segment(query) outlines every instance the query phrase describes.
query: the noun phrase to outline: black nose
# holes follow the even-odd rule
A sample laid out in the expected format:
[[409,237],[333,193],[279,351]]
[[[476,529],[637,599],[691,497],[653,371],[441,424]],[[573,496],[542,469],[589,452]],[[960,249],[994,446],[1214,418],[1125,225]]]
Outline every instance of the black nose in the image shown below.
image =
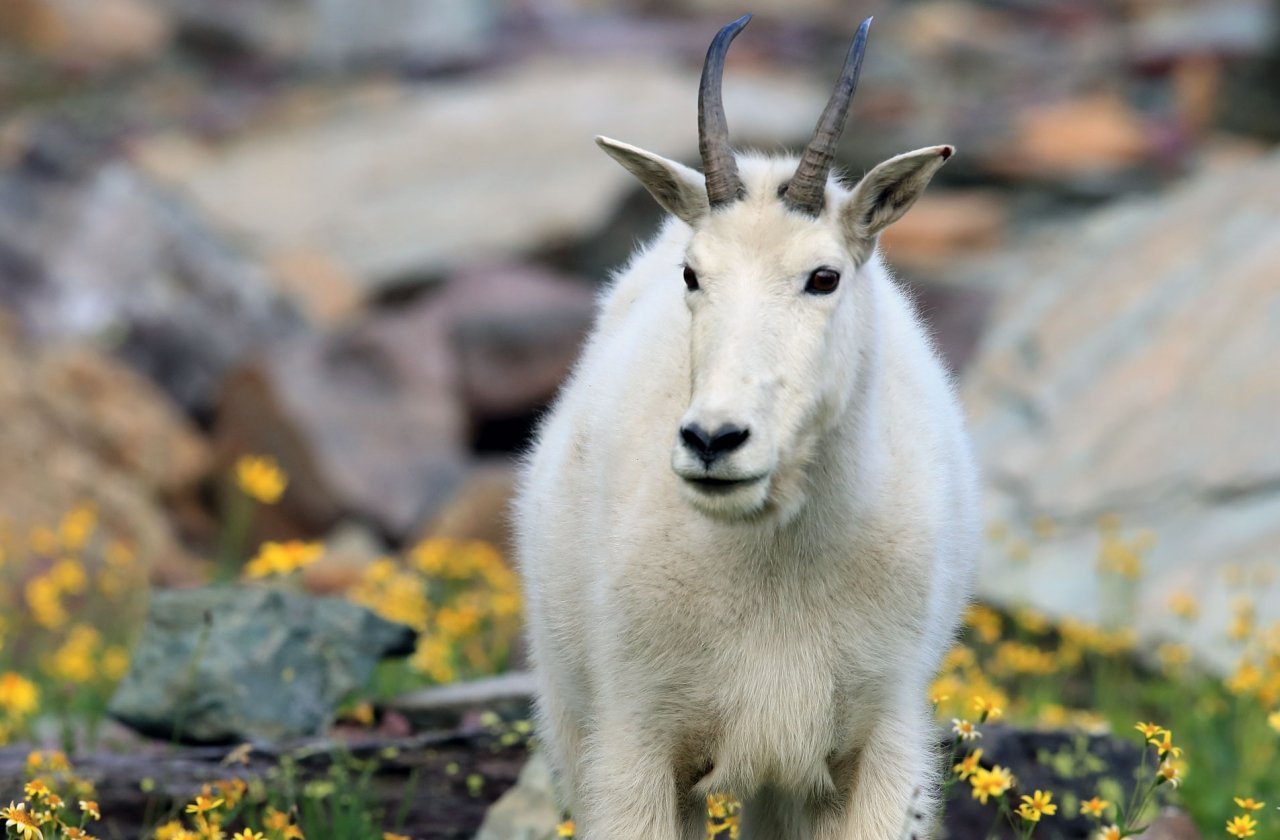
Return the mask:
[[709,434],[699,425],[694,423],[680,428],[680,436],[685,445],[708,466],[721,456],[740,447],[749,438],[749,430],[729,424],[721,425],[714,434]]

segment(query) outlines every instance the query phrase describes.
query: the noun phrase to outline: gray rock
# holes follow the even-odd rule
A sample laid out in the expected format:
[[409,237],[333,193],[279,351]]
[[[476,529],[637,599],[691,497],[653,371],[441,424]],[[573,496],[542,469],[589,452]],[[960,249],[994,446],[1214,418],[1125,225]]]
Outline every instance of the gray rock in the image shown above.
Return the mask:
[[475,836],[475,840],[544,840],[553,836],[561,815],[555,797],[550,771],[544,759],[535,752],[528,760],[521,772],[516,785],[491,806],[480,829]]
[[186,409],[199,413],[208,410],[222,374],[247,351],[296,330],[302,321],[270,288],[261,269],[229,248],[188,205],[174,199],[127,165],[116,161],[100,165],[77,159],[77,142],[48,127],[31,139],[31,150],[19,165],[0,173],[0,302],[14,309],[28,330],[41,339],[92,338],[110,347],[168,391]]
[[[598,229],[611,206],[636,187],[634,179],[595,147],[592,136],[605,133],[677,158],[695,160],[698,68],[659,58],[612,57],[598,62],[587,73],[580,58],[539,58],[443,86],[386,86],[369,95],[336,96],[326,92],[319,107],[280,115],[269,130],[248,133],[165,173],[172,183],[261,256],[320,247],[363,282],[366,298],[401,282],[437,275],[477,261],[511,258]],[[725,79],[725,100],[739,145],[804,142],[829,93],[830,78],[811,79],[773,67],[734,73]]]
[[438,66],[479,59],[492,49],[499,12],[493,0],[379,0],[376,9],[346,0],[166,0],[181,27],[231,42],[271,59],[337,68],[359,61],[386,59]]
[[[1154,640],[1186,641],[1208,660],[1230,668],[1239,654],[1225,634],[1239,585],[1219,573],[1226,563],[1273,574],[1280,551],[1280,447],[1276,447],[1276,416],[1280,416],[1279,333],[1275,314],[1280,307],[1280,204],[1280,154],[1205,173],[1162,196],[1109,209],[1013,257],[1000,273],[1001,300],[962,389],[987,480],[989,515],[1026,535],[1043,519],[1028,564],[993,545],[979,579],[982,596],[1004,603],[1030,602],[1045,611],[1099,622],[1135,621],[1143,649],[1154,650]],[[1097,520],[1103,513],[1117,513],[1127,529],[1150,528],[1156,538],[1131,601],[1115,599],[1116,577],[1095,571],[1100,541]],[[1194,591],[1204,610],[1199,626],[1189,627],[1170,612],[1167,598],[1176,590]],[[1258,626],[1280,617],[1280,589],[1255,586]]]
[[519,718],[528,717],[535,689],[532,673],[517,671],[493,677],[423,689],[394,699],[387,707],[402,714],[418,729],[444,729],[458,726],[466,714],[473,711],[492,711],[506,718]]
[[410,654],[416,641],[413,629],[383,620],[364,608],[339,599],[315,598],[270,587],[232,586],[155,593],[127,674],[110,703],[109,714],[145,734],[193,742],[276,741],[318,733],[329,722],[336,707],[346,694],[364,685],[379,659]]

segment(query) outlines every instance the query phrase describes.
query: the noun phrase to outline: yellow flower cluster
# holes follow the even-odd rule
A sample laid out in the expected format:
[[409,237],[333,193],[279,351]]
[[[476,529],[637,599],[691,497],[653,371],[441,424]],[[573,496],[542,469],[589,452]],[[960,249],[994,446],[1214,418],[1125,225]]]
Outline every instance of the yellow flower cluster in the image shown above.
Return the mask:
[[367,606],[385,618],[412,626],[420,632],[417,648],[409,663],[411,668],[436,683],[448,683],[463,675],[494,673],[506,659],[510,643],[518,631],[521,609],[518,579],[493,547],[481,542],[430,538],[410,550],[407,565],[391,559],[379,560],[370,566],[359,585],[350,594],[351,599]]
[[1113,519],[1105,519],[1101,524],[1101,537],[1097,563],[1099,571],[1117,575],[1130,580],[1136,580],[1142,576],[1143,566],[1143,556],[1154,547],[1155,541],[1153,532],[1143,530],[1126,539],[1121,533],[1118,521]]
[[29,779],[23,787],[24,799],[20,802],[11,801],[7,807],[0,808],[0,819],[5,820],[6,836],[11,831],[21,840],[97,840],[86,828],[89,822],[101,819],[92,784],[76,775],[61,752],[32,752],[25,763]]
[[322,543],[293,540],[284,542],[269,541],[262,544],[257,553],[245,566],[244,575],[249,578],[263,578],[275,576],[285,576],[308,566],[320,559],[324,554],[325,549]]
[[729,795],[720,793],[708,795],[706,801],[707,814],[706,831],[706,839],[722,838],[726,835],[731,840],[738,840],[740,833],[740,801]]
[[[228,835],[228,824],[241,816],[240,807],[248,792],[248,783],[238,778],[231,778],[208,785],[184,807],[187,823],[180,819],[173,819],[157,827],[153,836],[154,840],[224,840]],[[291,813],[268,806],[262,814],[260,830],[247,824],[230,836],[232,840],[305,840],[304,834]]]

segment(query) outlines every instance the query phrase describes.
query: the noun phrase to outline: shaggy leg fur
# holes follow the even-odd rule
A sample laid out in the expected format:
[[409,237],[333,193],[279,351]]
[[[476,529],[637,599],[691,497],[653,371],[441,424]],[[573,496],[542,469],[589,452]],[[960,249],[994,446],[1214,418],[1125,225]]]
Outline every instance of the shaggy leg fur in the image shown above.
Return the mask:
[[845,807],[829,810],[819,819],[814,836],[818,840],[898,840],[930,824],[933,804],[927,792],[933,789],[932,771],[933,751],[928,735],[933,731],[926,714],[899,714],[881,720],[869,736],[857,763],[851,791]]
[[614,730],[608,738],[589,745],[583,772],[584,797],[577,807],[581,816],[582,840],[676,840],[680,837],[674,779],[669,762],[638,744],[624,732]]

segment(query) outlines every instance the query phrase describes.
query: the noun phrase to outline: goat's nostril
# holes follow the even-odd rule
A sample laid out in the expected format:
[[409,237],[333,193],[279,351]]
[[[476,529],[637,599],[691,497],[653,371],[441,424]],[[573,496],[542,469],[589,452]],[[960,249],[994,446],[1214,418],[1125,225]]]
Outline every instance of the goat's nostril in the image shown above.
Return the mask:
[[749,429],[740,428],[731,424],[727,424],[720,427],[714,434],[710,442],[710,451],[717,454],[733,451],[742,445],[749,438]]
[[699,425],[694,423],[681,427],[680,432],[681,438],[686,446],[700,455],[709,455],[713,450],[713,438]]

